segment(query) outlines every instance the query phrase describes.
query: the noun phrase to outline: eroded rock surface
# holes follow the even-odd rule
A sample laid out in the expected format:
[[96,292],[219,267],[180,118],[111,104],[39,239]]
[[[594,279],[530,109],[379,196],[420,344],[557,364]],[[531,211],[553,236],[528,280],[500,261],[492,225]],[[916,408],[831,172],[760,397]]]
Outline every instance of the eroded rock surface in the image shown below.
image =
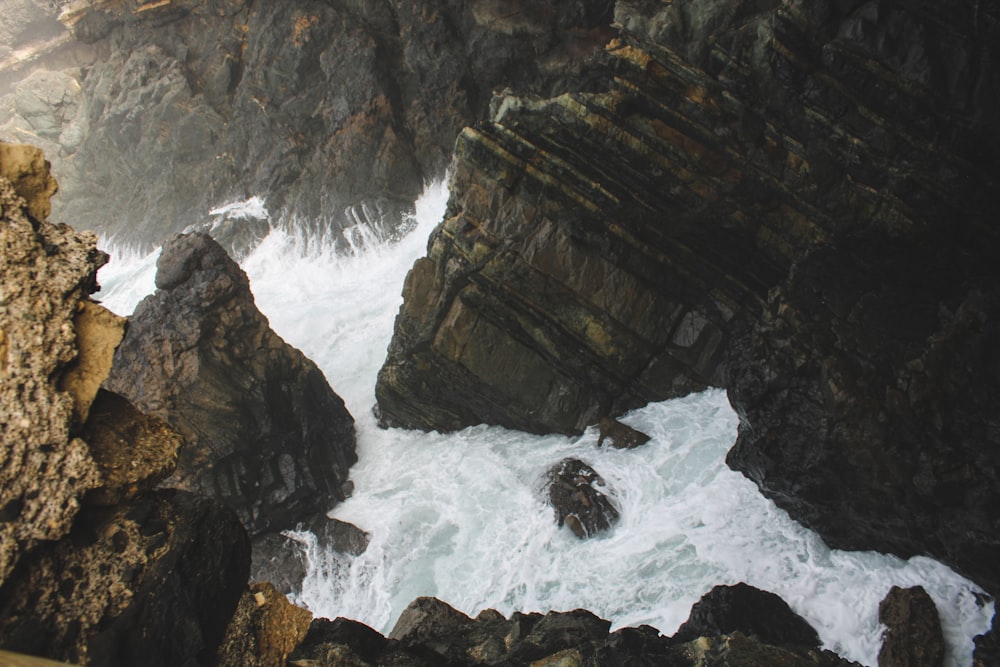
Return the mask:
[[23,553],[42,541],[58,539],[67,533],[84,492],[100,485],[99,472],[85,442],[70,432],[75,405],[72,395],[60,390],[59,383],[77,354],[74,320],[83,301],[95,290],[97,270],[107,259],[97,248],[95,235],[49,224],[40,216],[48,211],[50,194],[57,188],[42,154],[36,148],[0,144],[0,433],[0,584],[5,581]]
[[356,460],[353,420],[318,368],[271,330],[265,317],[256,309],[246,275],[218,244],[204,233],[175,237],[164,244],[156,278],[157,292],[143,300],[130,319],[128,334],[118,350],[107,386],[132,401],[139,409],[170,423],[188,442],[180,451],[176,473],[165,484],[214,496],[234,509],[252,534],[294,528],[297,522],[325,513],[347,493],[348,469]]
[[240,598],[238,606],[217,654],[215,665],[219,667],[283,667],[292,651],[303,641],[310,627],[312,615],[308,610],[293,605],[276,589],[268,583],[253,584]]
[[231,511],[212,500],[177,491],[159,491],[113,508],[88,508],[80,513],[67,539],[37,547],[29,559],[24,559],[3,587],[0,605],[0,646],[10,650],[83,664],[109,665],[142,664],[160,667],[198,663],[199,656],[215,650],[245,586],[249,567],[249,543],[244,529]]

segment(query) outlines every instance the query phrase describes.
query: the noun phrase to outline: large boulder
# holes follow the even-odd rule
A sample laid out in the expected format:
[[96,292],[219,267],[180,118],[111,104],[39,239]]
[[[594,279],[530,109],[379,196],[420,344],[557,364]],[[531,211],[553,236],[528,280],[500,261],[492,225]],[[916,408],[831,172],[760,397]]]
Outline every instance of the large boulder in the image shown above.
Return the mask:
[[130,319],[128,332],[117,352],[107,387],[131,400],[141,410],[173,425],[188,441],[180,451],[176,473],[164,484],[215,496],[236,511],[252,535],[292,528],[300,521],[325,513],[348,493],[348,469],[356,460],[353,419],[316,365],[274,333],[254,303],[246,275],[216,242],[203,233],[175,237],[165,243],[158,263],[157,292],[141,302]]
[[448,664],[457,667],[480,665],[554,667],[581,667],[588,665],[643,667],[736,667],[785,665],[834,667],[854,665],[829,652],[798,643],[770,642],[738,632],[677,640],[662,636],[657,630],[648,626],[625,628],[609,634],[610,623],[584,610],[525,614],[515,612],[509,619],[491,608],[472,618],[435,598],[418,598],[402,613],[388,638],[360,623],[343,618],[314,620],[304,641],[291,656],[290,664],[330,667],[337,665],[394,665],[408,667]]

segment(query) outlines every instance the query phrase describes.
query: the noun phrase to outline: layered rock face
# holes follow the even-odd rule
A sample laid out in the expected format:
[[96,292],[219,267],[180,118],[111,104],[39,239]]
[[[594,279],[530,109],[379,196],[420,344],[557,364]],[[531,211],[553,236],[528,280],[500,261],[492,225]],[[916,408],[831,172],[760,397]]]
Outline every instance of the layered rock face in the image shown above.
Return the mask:
[[458,140],[449,210],[406,280],[403,305],[377,389],[383,424],[449,430],[484,421],[526,430],[574,433],[604,416],[711,385],[727,387],[744,426],[730,462],[758,482],[762,490],[837,546],[936,555],[992,590],[998,590],[997,436],[993,418],[998,373],[987,341],[996,339],[994,310],[998,163],[1000,132],[989,114],[1000,102],[997,49],[1000,21],[995,7],[968,2],[944,10],[929,3],[622,2],[615,9],[621,37],[609,46],[608,93],[571,93],[546,100],[505,96],[494,101],[492,121],[464,131]]
[[547,95],[587,81],[586,62],[608,38],[611,4],[603,0],[553,2],[437,0],[418,4],[393,0],[353,0],[337,3],[305,0],[277,3],[230,1],[107,2],[86,0],[68,5],[61,17],[76,39],[93,45],[94,59],[83,68],[34,70],[0,106],[0,132],[21,140],[39,141],[56,160],[65,192],[60,217],[82,221],[124,241],[155,242],[204,219],[211,207],[256,195],[268,196],[271,214],[344,225],[409,208],[426,181],[444,173],[458,129],[482,117],[494,88],[518,84]]
[[116,354],[107,387],[132,400],[140,409],[171,424],[184,435],[187,443],[181,450],[176,471],[166,484],[216,497],[234,509],[252,534],[293,528],[298,521],[322,515],[347,494],[348,469],[356,460],[353,419],[316,365],[274,333],[254,303],[246,275],[216,242],[203,233],[174,237],[164,244],[156,278],[157,292],[141,302],[130,319],[128,332]]

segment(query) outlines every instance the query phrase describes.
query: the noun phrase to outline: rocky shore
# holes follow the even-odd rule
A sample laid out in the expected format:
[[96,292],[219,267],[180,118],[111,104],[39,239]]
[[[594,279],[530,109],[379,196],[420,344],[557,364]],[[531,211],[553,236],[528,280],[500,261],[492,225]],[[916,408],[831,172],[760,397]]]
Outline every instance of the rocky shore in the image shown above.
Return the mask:
[[[39,141],[66,171],[62,203],[52,212],[56,184],[38,148],[0,144],[0,649],[82,665],[849,665],[820,646],[815,631],[776,596],[741,584],[716,587],[672,638],[648,627],[618,629],[584,610],[506,616],[489,609],[472,618],[431,597],[414,600],[387,637],[350,619],[319,619],[287,602],[305,566],[281,531],[301,524],[346,553],[366,548],[361,529],[327,521],[324,512],[351,493],[347,472],[356,459],[352,416],[315,365],[277,336],[254,305],[246,276],[218,242],[201,233],[174,236],[220,202],[272,191],[271,211],[343,225],[409,207],[425,179],[452,163],[448,211],[403,285],[404,301],[376,390],[382,425],[446,431],[486,422],[537,433],[577,433],[595,423],[613,446],[640,446],[645,436],[613,421],[626,410],[712,386],[726,388],[740,419],[739,437],[726,462],[833,547],[935,557],[982,586],[986,603],[1000,592],[1000,357],[997,187],[1000,183],[1000,10],[992,3],[719,1],[520,2],[192,2],[186,0],[50,3],[4,0],[57,34],[52,9],[93,60],[69,69],[17,68],[25,76],[0,103],[2,135]],[[105,256],[94,234],[49,221],[49,216],[135,243],[164,242],[155,292],[125,321],[92,300]],[[879,665],[935,665],[944,659],[940,623],[925,592],[893,589],[879,611],[887,630]],[[547,489],[558,520],[584,539],[615,524],[614,492],[581,461],[567,460],[549,472]],[[975,666],[1000,664],[995,630],[976,639]]]

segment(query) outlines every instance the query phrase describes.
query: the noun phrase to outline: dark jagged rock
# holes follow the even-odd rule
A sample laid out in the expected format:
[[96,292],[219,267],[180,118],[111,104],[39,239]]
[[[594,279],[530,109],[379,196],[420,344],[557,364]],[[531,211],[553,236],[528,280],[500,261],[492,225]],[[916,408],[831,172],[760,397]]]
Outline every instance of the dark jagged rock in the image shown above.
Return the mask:
[[555,667],[580,667],[599,664],[604,667],[734,667],[787,665],[792,666],[839,666],[854,665],[829,652],[797,644],[780,645],[735,633],[678,642],[664,637],[652,627],[627,628],[608,634],[611,623],[583,610],[527,614],[515,613],[508,619],[494,610],[484,610],[474,619],[433,598],[418,598],[403,612],[388,639],[365,625],[342,618],[332,621],[317,618],[313,623],[306,638],[290,658],[289,665],[311,667],[395,665],[400,666],[450,665],[456,667],[477,665]]
[[294,528],[297,522],[325,513],[347,493],[348,468],[356,461],[353,420],[316,365],[278,337],[254,304],[245,274],[209,236],[197,234],[175,237],[165,244],[158,263],[157,292],[143,301],[130,319],[128,334],[116,354],[108,387],[128,398],[143,411],[167,421],[183,434],[188,443],[180,452],[176,474],[166,483],[217,497],[238,512],[251,534]]
[[[982,278],[975,278],[976,258],[952,250],[943,242],[925,245],[867,236],[840,248],[821,248],[796,266],[788,282],[775,292],[770,306],[750,334],[737,340],[731,400],[742,418],[738,439],[726,460],[754,480],[766,495],[837,548],[875,549],[905,556],[928,554],[943,560],[990,591],[1000,590],[1000,449],[996,445],[1000,424],[994,407],[1000,399],[1000,374],[994,343],[1000,339],[1000,287],[983,266]],[[836,272],[844,272],[837,281],[828,280]]]
[[619,2],[615,8],[621,37],[609,46],[609,91],[542,99],[505,95],[494,100],[492,121],[464,130],[458,142],[446,217],[406,279],[403,303],[376,390],[383,425],[449,430],[485,422],[536,432],[577,433],[599,418],[709,385],[727,387],[743,425],[730,464],[756,481],[764,493],[835,546],[937,556],[992,591],[998,588],[1000,518],[995,411],[998,372],[988,340],[996,340],[996,272],[1000,131],[988,111],[1000,107],[1000,18],[996,6],[964,1],[946,11],[926,2],[802,3]]
[[567,525],[577,537],[584,539],[608,529],[616,523],[620,515],[619,511],[610,498],[603,490],[607,488],[602,477],[587,464],[577,459],[565,459],[552,468],[546,475],[546,483],[549,502],[555,508],[558,525]]
[[1000,664],[1000,634],[997,630],[997,614],[995,614],[989,632],[976,636],[974,641],[975,647],[973,659],[973,667],[994,667]]
[[74,662],[98,665],[148,664],[154,667],[198,664],[201,656],[211,654],[221,639],[246,583],[250,556],[247,535],[234,513],[214,501],[175,491],[159,491],[113,508],[88,508],[80,512],[67,539],[35,548],[30,559],[22,560],[0,592],[0,646],[10,650]]
[[[305,546],[297,540],[277,533],[266,533],[253,539],[253,555],[251,567],[251,581],[270,582],[284,595],[296,595],[301,592],[302,582],[307,572],[308,561]],[[311,532],[315,537],[318,549],[325,553],[333,551],[348,557],[360,555],[368,547],[369,535],[352,524],[329,518],[322,515],[297,525],[295,529]]]
[[878,659],[878,667],[939,667],[944,664],[945,644],[937,609],[933,601],[923,588],[919,586],[903,589],[894,585],[879,606],[879,620],[886,628]]
[[48,77],[48,83],[16,88],[9,120],[0,99],[0,130],[16,138],[41,137],[49,154],[57,157],[65,193],[58,216],[96,227],[124,242],[154,243],[203,220],[212,206],[265,194],[275,219],[287,214],[301,221],[321,219],[340,227],[410,207],[426,182],[444,173],[459,129],[485,116],[492,91],[512,84],[545,96],[589,82],[589,64],[610,36],[611,3],[604,0],[557,2],[435,0],[418,4],[396,0],[353,0],[335,3],[308,0],[268,3],[227,0],[157,2],[86,0],[69,5],[60,17],[77,40],[89,43],[90,58],[71,70],[62,60],[51,63],[54,71],[24,72],[23,77]]
[[631,449],[642,445],[650,440],[650,436],[610,417],[604,417],[599,422],[599,433],[598,446],[602,446],[606,442],[617,449]]
[[688,620],[682,624],[673,638],[676,642],[688,642],[700,637],[711,637],[731,634],[738,632],[766,643],[776,645],[790,645],[818,649],[821,643],[816,632],[807,621],[791,610],[785,601],[775,594],[755,588],[744,583],[739,583],[731,586],[723,585],[717,586],[707,593],[693,606]]

